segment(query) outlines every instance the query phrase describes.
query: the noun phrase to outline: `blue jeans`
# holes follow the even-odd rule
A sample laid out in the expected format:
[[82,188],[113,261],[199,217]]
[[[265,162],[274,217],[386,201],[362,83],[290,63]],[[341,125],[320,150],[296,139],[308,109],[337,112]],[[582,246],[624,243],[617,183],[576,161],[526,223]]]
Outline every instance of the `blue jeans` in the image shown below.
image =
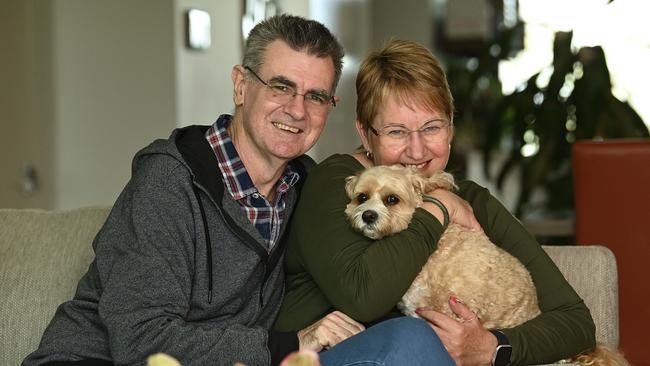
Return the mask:
[[388,320],[375,325],[328,350],[320,353],[320,361],[323,366],[363,366],[368,365],[399,366],[404,365],[417,366],[424,365],[447,366],[455,366],[454,361],[449,355],[435,332],[424,320],[410,317],[401,317]]

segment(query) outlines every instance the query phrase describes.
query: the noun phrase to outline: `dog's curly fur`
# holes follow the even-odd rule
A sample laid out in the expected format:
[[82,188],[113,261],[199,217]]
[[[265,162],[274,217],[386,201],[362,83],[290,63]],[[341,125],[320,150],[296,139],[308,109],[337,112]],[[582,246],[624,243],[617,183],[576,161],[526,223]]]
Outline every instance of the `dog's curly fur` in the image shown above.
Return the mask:
[[[535,286],[529,273],[521,262],[504,250],[493,244],[482,231],[471,230],[455,224],[450,224],[441,237],[437,247],[398,304],[401,311],[413,317],[417,308],[430,308],[458,319],[448,306],[449,297],[454,295],[471,309],[486,329],[501,329],[513,327],[535,317],[540,314]],[[422,204],[422,194],[437,189],[455,189],[453,175],[440,171],[427,178],[419,175],[415,169],[396,166],[377,166],[364,170],[361,174],[346,178],[346,192],[351,200],[345,211],[354,229],[373,239],[377,239],[406,229],[416,208]],[[599,366],[611,365],[622,366],[629,365],[618,351],[599,344],[593,352],[574,357],[571,361],[584,365]]]

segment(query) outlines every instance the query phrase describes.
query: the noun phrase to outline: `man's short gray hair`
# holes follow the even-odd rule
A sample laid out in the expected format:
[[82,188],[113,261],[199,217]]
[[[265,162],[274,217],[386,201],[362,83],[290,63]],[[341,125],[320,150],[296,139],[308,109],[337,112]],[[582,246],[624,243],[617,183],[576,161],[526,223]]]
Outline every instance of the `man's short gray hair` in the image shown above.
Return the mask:
[[264,61],[264,53],[269,44],[276,40],[282,40],[295,51],[304,51],[311,55],[323,58],[330,57],[333,62],[335,70],[335,77],[331,92],[334,93],[342,72],[344,49],[338,41],[324,25],[316,21],[287,14],[280,14],[264,20],[256,25],[249,34],[244,52],[243,65],[257,72]]

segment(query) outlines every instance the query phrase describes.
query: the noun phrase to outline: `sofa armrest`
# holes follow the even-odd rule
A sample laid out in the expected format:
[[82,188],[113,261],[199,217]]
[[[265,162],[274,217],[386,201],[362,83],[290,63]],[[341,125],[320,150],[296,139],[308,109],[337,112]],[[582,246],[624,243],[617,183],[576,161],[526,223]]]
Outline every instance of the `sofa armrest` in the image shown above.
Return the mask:
[[110,209],[106,207],[95,207],[61,211],[48,211],[28,209],[0,209],[0,295],[0,365],[19,365],[26,356],[37,348],[45,328],[50,321],[58,305],[73,297],[78,281],[86,271],[94,256],[91,244],[98,231],[105,221]]
[[603,246],[591,245],[593,246],[542,246],[555,263],[568,281],[583,299],[590,310],[596,326],[596,341],[615,347],[619,345],[618,285],[616,260],[612,251]]

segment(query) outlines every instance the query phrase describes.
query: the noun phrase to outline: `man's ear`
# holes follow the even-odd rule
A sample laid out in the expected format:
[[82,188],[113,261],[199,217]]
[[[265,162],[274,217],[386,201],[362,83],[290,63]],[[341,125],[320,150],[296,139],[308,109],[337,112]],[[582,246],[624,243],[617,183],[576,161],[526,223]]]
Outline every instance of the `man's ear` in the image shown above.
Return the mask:
[[246,70],[240,65],[235,65],[231,73],[231,77],[233,84],[233,100],[236,107],[243,105],[246,86]]

